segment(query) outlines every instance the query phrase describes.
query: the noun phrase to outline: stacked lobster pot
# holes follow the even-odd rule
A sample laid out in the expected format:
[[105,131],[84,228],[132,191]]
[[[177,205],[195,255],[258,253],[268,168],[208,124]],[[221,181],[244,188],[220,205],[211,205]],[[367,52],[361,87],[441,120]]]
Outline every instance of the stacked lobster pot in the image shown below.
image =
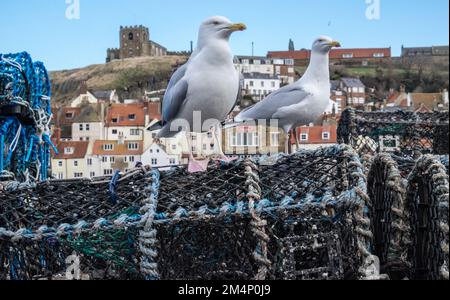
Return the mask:
[[21,185],[32,184],[38,181],[47,179],[50,160],[50,148],[54,147],[51,142],[50,124],[52,116],[50,98],[51,94],[50,81],[47,71],[41,62],[33,62],[29,54],[24,52],[17,54],[0,55],[0,181],[10,183],[6,188],[17,187],[19,181]]
[[269,159],[237,161],[227,165],[210,166],[208,172],[191,174],[181,167],[162,173],[145,167],[111,177],[91,180],[53,181],[39,183],[36,188],[0,193],[0,221],[0,279],[233,279],[314,279],[325,280],[348,279],[381,279],[376,258],[371,255],[372,237],[367,211],[368,203],[367,188],[362,166],[356,153],[349,146],[336,146],[315,151],[302,151],[294,155],[274,157]]
[[374,235],[374,252],[379,258],[381,265],[381,271],[387,273],[393,279],[421,279],[432,280],[449,278],[448,213],[449,190],[448,171],[448,151],[449,119],[448,112],[418,113],[401,111],[395,112],[360,112],[350,109],[344,112],[338,131],[340,142],[351,144],[364,159],[365,171],[368,178],[368,192],[371,201],[369,207],[372,231]]

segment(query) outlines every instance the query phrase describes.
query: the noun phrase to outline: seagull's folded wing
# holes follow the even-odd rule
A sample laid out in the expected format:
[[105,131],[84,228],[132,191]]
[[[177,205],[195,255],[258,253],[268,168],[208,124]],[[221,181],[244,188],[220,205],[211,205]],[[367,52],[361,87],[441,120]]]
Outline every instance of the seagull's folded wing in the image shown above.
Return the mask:
[[282,88],[274,92],[262,101],[249,108],[240,113],[236,119],[236,120],[240,122],[247,120],[269,120],[273,118],[276,118],[276,114],[282,109],[302,102],[310,96],[310,94],[297,85],[290,85]]

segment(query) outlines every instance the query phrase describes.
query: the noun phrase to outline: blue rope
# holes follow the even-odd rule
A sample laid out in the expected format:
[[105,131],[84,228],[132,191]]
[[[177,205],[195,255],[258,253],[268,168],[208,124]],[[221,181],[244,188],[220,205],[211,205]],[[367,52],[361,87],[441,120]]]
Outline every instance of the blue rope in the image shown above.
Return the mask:
[[56,147],[51,143],[49,124],[52,116],[51,107],[51,87],[48,73],[43,63],[39,62],[34,63],[28,53],[23,52],[16,54],[0,54],[0,111],[6,115],[0,114],[0,135],[2,140],[0,150],[0,171],[7,171],[15,175],[17,181],[22,181],[27,179],[25,175],[27,170],[41,174],[39,179],[36,174],[31,173],[32,177],[40,180],[48,180],[48,168],[50,161],[50,147],[57,153]]
[[120,176],[120,172],[121,171],[117,170],[112,178],[112,179],[109,185],[109,190],[111,202],[114,204],[117,204],[117,200],[118,198],[116,193],[117,181],[119,180]]

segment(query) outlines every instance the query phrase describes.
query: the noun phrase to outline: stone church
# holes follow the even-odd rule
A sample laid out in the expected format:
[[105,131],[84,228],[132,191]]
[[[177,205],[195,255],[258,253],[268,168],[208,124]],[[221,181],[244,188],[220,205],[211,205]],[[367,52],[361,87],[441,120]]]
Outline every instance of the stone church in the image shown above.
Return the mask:
[[120,26],[120,48],[111,48],[107,50],[107,56],[106,61],[107,63],[111,61],[119,59],[123,59],[135,57],[150,56],[167,56],[167,49],[159,44],[155,42],[150,40],[150,33],[148,28],[141,25],[142,26],[130,26],[132,27],[124,26]]

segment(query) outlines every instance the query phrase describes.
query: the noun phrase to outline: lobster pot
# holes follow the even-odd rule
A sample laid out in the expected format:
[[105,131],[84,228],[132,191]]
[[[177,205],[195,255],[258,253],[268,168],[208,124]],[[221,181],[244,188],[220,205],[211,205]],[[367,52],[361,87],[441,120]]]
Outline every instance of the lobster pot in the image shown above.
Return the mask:
[[142,279],[139,266],[141,257],[138,240],[143,217],[141,207],[146,204],[152,193],[147,187],[152,186],[153,175],[149,169],[138,169],[120,178],[116,176],[113,182],[111,178],[94,180],[49,181],[39,184],[33,189],[22,189],[16,186],[14,191],[0,192],[0,279],[22,280],[41,279]]
[[9,181],[16,180],[20,182],[33,182],[47,179],[50,162],[50,147],[53,147],[50,140],[51,105],[50,101],[51,91],[50,82],[47,70],[41,62],[33,62],[28,53],[24,52],[16,54],[0,55],[0,181]]
[[292,156],[282,156],[262,159],[255,162],[247,160],[226,166],[213,167],[207,173],[189,174],[183,170],[162,174],[159,193],[158,210],[155,223],[158,232],[157,263],[161,279],[231,279],[236,280],[265,279],[360,279],[370,276],[369,250],[371,237],[368,220],[365,215],[366,188],[361,165],[355,153],[348,146],[339,146],[320,150],[300,152]]
[[448,277],[448,169],[442,163],[448,162],[448,157],[425,156],[417,160],[385,154],[380,154],[373,159],[368,178],[368,192],[371,199],[369,207],[369,213],[371,221],[371,228],[374,235],[374,254],[379,257],[381,265],[381,271],[387,273],[391,278],[400,280],[405,278],[420,279],[444,279]]
[[227,165],[211,165],[208,172],[190,175],[182,168],[163,173],[147,168],[137,169],[125,174],[116,173],[112,178],[100,178],[95,180],[51,181],[37,185],[34,189],[8,185],[0,196],[0,277],[4,279],[247,279],[380,279],[375,262],[370,254],[371,242],[370,222],[367,218],[367,200],[365,179],[359,158],[349,146],[337,146],[314,151],[303,151],[291,156],[283,156],[235,162]]
[[422,154],[449,155],[449,116],[448,112],[418,113],[401,111],[393,112],[363,112],[352,109],[348,109],[342,113],[338,128],[338,139],[340,143],[348,144],[354,147],[359,154],[372,154],[387,152],[395,154],[399,156],[417,158]]

